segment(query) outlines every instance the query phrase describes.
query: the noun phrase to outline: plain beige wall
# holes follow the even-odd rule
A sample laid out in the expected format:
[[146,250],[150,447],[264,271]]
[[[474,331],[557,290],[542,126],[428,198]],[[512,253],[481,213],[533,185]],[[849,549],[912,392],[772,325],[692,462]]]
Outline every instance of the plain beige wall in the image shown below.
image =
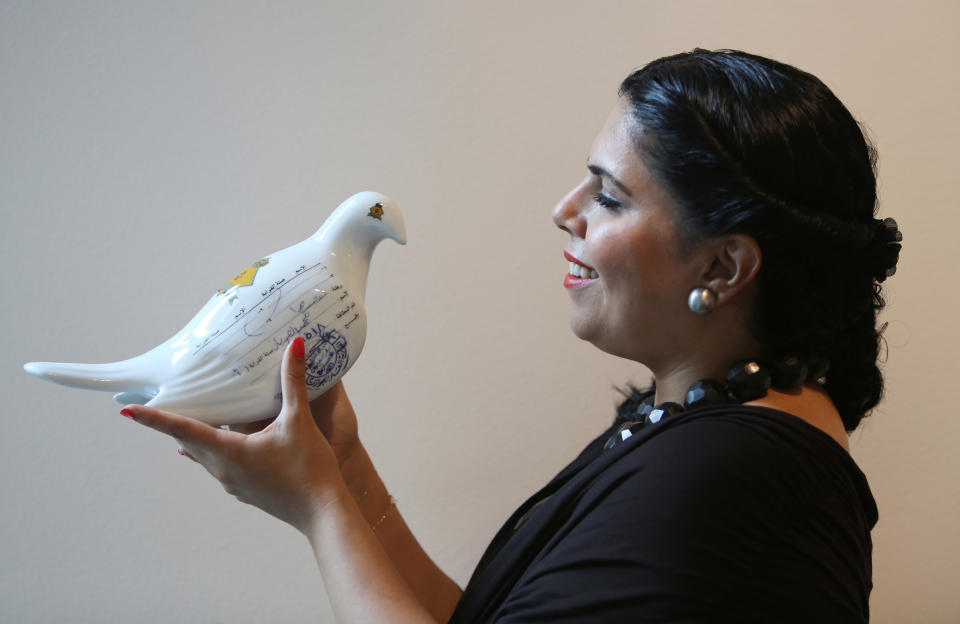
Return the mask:
[[853,438],[854,454],[870,480],[881,511],[875,537],[874,622],[956,622],[960,519],[956,341],[955,240],[960,230],[953,171],[960,148],[957,116],[960,6],[955,2],[437,2],[5,1],[0,5],[0,172],[4,415],[0,454],[3,513],[0,523],[0,620],[14,622],[302,622],[332,619],[306,540],[289,528],[229,497],[199,467],[177,456],[175,443],[121,418],[109,396],[48,385],[21,372],[25,360],[106,361],[135,355],[166,338],[191,316],[218,283],[251,260],[304,238],[347,194],[370,187],[393,196],[406,211],[410,244],[378,249],[369,286],[370,331],[365,354],[347,378],[365,441],[408,521],[440,564],[462,584],[505,515],[568,460],[612,416],[613,385],[647,378],[644,370],[578,342],[567,330],[561,236],[548,219],[553,203],[582,176],[589,142],[615,100],[617,84],[633,68],[657,56],[699,46],[743,48],[801,66],[823,78],[869,128],[881,152],[881,216],[896,216],[906,237],[900,270],[890,284],[888,398]]

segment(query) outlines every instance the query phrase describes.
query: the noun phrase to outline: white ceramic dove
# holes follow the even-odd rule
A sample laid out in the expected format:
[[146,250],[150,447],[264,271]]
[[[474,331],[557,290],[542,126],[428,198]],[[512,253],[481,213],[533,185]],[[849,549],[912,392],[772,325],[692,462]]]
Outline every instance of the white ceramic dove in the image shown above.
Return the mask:
[[164,343],[141,355],[124,361],[101,364],[32,362],[23,366],[28,373],[68,386],[118,392],[114,398],[121,403],[138,403],[196,418],[213,425],[249,422],[277,415],[281,406],[279,367],[285,347],[296,335],[305,338],[306,380],[311,400],[335,384],[354,363],[362,350],[366,334],[366,316],[363,303],[370,261],[375,246],[386,237],[405,245],[406,237],[403,215],[392,201],[377,192],[361,192],[344,201],[310,238],[255,262],[227,281],[185,327]]

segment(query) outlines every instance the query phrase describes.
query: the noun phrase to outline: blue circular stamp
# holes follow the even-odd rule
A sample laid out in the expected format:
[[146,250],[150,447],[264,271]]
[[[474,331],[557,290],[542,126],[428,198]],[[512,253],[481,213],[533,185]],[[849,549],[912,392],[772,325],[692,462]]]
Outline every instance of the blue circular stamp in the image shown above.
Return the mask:
[[349,357],[346,347],[348,342],[340,332],[334,329],[319,331],[308,337],[314,339],[305,358],[306,384],[312,388],[319,388],[336,379],[345,372]]

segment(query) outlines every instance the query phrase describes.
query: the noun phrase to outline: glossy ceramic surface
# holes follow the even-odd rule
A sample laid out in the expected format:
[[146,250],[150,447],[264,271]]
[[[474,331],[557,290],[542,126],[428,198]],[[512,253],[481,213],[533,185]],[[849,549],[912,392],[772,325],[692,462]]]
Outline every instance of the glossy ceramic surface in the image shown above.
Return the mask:
[[279,369],[282,355],[290,340],[301,335],[305,340],[307,383],[311,400],[335,384],[355,362],[363,347],[366,334],[366,316],[363,302],[371,256],[376,245],[386,237],[404,245],[406,238],[403,216],[393,202],[379,193],[363,192],[350,197],[333,212],[318,231],[304,241],[259,259],[223,283],[201,310],[169,340],[143,354],[127,360],[105,364],[27,363],[24,370],[37,376],[66,386],[118,392],[114,398],[121,403],[139,403],[193,417],[214,425],[247,422],[275,416],[281,405]]

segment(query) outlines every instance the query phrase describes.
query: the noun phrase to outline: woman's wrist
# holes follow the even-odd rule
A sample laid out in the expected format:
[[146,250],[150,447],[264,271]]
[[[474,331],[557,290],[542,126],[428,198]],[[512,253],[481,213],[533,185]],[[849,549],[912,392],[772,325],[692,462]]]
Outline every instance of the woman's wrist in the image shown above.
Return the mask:
[[363,445],[358,441],[354,450],[340,465],[341,476],[346,487],[357,506],[369,525],[372,526],[381,520],[381,516],[389,510],[393,500],[386,487],[381,479]]
[[366,477],[368,473],[372,470],[372,463],[361,441],[358,438],[351,446],[348,453],[343,456],[339,463],[339,469],[346,483],[357,482]]
[[325,488],[323,492],[310,497],[310,508],[299,528],[307,537],[311,544],[322,531],[324,526],[351,524],[354,530],[365,530],[361,528],[364,524],[375,534],[393,520],[393,516],[398,515],[395,499],[387,493],[385,502],[380,501],[378,496],[377,502],[366,505],[366,512],[356,499],[342,480],[331,487]]
[[307,493],[305,499],[307,503],[306,509],[299,522],[294,526],[308,537],[312,541],[312,536],[324,517],[341,512],[345,506],[356,505],[349,490],[342,479],[338,479],[333,483],[329,483],[321,489],[313,489]]

